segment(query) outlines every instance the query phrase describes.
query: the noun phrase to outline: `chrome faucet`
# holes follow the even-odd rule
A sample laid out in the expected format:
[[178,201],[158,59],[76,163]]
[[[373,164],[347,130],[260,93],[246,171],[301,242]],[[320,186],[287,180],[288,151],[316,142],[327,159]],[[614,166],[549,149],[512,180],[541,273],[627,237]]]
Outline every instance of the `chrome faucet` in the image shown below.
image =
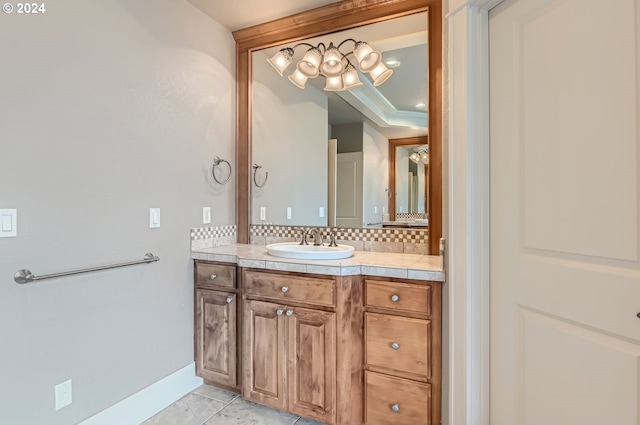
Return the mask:
[[319,246],[323,245],[323,241],[322,232],[317,228],[312,228],[307,231],[308,236],[309,235],[314,236],[314,246]]

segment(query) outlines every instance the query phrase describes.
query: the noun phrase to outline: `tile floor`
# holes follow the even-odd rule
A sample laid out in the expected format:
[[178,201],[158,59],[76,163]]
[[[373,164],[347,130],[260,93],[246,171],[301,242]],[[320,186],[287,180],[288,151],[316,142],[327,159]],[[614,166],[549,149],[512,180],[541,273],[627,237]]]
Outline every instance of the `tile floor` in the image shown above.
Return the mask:
[[193,391],[144,422],[142,425],[295,425],[322,425],[320,423],[256,404],[242,399],[239,395],[207,385],[202,385]]

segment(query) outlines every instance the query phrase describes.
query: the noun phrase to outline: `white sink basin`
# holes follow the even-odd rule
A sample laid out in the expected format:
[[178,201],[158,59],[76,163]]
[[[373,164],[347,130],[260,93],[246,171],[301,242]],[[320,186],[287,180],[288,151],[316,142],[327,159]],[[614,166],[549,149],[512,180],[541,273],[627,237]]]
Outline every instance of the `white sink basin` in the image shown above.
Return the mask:
[[354,251],[353,247],[346,245],[338,245],[338,247],[306,245],[301,245],[297,242],[280,243],[270,244],[266,246],[268,254],[275,256],[294,259],[327,260],[343,259],[351,257]]

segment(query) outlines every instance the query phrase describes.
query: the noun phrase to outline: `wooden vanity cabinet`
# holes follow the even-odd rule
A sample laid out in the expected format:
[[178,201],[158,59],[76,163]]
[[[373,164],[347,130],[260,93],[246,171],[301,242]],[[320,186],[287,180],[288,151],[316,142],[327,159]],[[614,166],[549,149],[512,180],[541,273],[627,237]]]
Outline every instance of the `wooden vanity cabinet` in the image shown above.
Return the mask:
[[365,329],[365,373],[364,419],[366,424],[385,425],[399,424],[412,425],[439,425],[441,421],[441,282],[413,281],[375,277],[364,277],[365,301],[364,325]]
[[358,277],[334,277],[247,269],[242,271],[244,290],[244,353],[243,396],[250,400],[328,424],[357,424],[362,422],[362,329],[361,288]]
[[238,333],[239,303],[239,292],[237,288],[236,269],[235,265],[197,261],[194,268],[195,282],[195,322],[194,326],[195,334],[195,352],[196,374],[204,379],[205,383],[222,387],[239,393],[239,337]]

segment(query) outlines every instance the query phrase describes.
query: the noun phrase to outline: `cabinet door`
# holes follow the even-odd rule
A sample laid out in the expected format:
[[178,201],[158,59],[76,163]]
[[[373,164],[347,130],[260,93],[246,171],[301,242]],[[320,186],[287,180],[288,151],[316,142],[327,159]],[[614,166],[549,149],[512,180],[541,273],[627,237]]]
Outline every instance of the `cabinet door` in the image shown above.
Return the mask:
[[286,367],[284,346],[285,342],[285,317],[281,306],[276,304],[257,301],[245,301],[244,318],[244,344],[243,352],[244,358],[243,397],[265,405],[284,410],[286,406],[285,381]]
[[196,374],[208,381],[225,385],[231,387],[236,387],[237,383],[236,349],[237,345],[236,334],[236,295],[232,293],[198,289],[196,293],[195,331],[196,335]]
[[288,403],[290,412],[326,423],[335,423],[335,413],[336,339],[336,317],[334,313],[298,308],[290,308],[286,310],[288,333]]

